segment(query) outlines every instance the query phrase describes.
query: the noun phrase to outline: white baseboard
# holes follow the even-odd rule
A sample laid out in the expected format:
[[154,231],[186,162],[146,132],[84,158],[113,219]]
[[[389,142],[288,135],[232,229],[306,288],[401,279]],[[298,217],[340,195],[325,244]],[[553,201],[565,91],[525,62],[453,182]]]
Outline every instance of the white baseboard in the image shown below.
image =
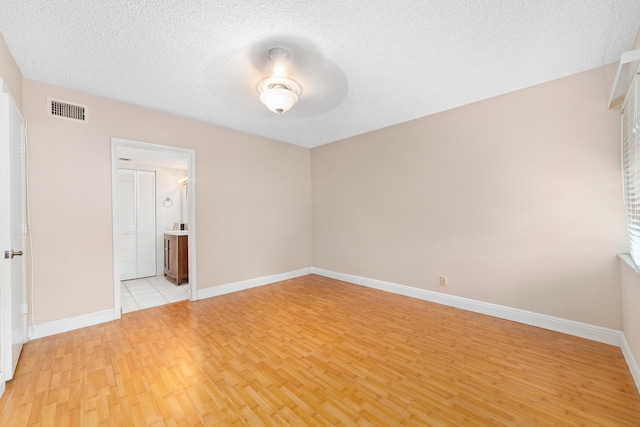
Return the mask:
[[352,275],[335,272],[313,267],[313,273],[319,275],[355,284],[454,307],[495,317],[555,331],[595,341],[620,347],[622,346],[624,337],[621,331],[606,328],[565,319],[490,303],[470,299],[378,280]]
[[281,281],[312,274],[313,270],[314,269],[311,267],[301,269],[289,272],[250,279],[226,284],[203,289],[198,289],[197,294],[197,300],[205,299],[230,293],[248,289],[265,285]]
[[[261,286],[310,274],[315,274],[363,286],[450,306],[567,334],[620,347],[636,384],[640,392],[640,370],[622,331],[615,330],[532,312],[441,293],[363,277],[335,272],[313,267],[309,267],[289,272],[250,279],[198,290],[197,299],[204,299]],[[116,320],[114,309],[102,311],[35,325],[29,327],[29,339],[35,339]],[[5,386],[4,381],[0,381],[0,397]]]
[[116,319],[114,308],[102,311],[73,317],[35,325],[29,327],[29,339],[36,339],[90,326],[111,321]]
[[[102,311],[78,316],[35,325],[29,327],[29,339],[36,339],[90,326],[111,321],[116,319],[114,308]],[[209,288],[199,289],[197,293],[197,299],[202,299],[251,288],[307,275],[312,273],[312,267],[306,268],[289,272],[267,276],[260,277]]]
[[640,370],[632,352],[625,337],[623,335],[621,349],[626,361],[639,392],[640,392]]
[[[565,319],[480,301],[407,286],[364,277],[340,273],[313,267],[309,267],[289,272],[245,280],[198,290],[197,299],[204,299],[265,285],[310,274],[316,274],[355,284],[450,306],[563,333],[617,346],[622,348],[628,361],[634,361],[637,377],[636,382],[640,384],[640,373],[622,332],[615,330]],[[115,320],[115,313],[113,309],[102,311],[35,325],[29,327],[29,339],[35,339]]]
[[615,330],[561,318],[460,297],[363,277],[335,272],[314,267],[312,273],[351,283],[428,301],[463,309],[521,323],[571,335],[615,346],[620,347],[638,390],[640,391],[640,369],[622,331]]

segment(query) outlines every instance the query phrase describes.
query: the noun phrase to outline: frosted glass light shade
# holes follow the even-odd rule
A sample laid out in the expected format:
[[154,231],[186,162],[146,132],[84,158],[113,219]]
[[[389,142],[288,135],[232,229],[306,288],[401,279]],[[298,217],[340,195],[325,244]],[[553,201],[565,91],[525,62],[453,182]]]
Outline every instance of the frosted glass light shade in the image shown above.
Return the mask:
[[301,87],[297,82],[287,77],[279,76],[273,76],[265,79],[260,82],[257,89],[260,94],[260,101],[272,111],[278,114],[282,114],[292,108],[297,102],[301,93]]
[[288,111],[298,100],[297,94],[287,88],[279,87],[269,87],[260,94],[260,101],[272,111],[276,113],[281,114]]

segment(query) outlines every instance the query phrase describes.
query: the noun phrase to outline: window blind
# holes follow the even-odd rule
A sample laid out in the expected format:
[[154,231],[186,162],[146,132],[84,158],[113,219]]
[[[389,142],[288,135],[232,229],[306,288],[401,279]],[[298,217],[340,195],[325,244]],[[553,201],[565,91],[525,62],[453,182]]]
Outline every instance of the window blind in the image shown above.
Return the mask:
[[627,225],[630,247],[630,254],[636,265],[640,265],[640,140],[640,119],[639,115],[640,105],[640,89],[638,85],[638,73],[636,73],[631,82],[622,107],[622,122],[621,126],[624,198],[626,209]]

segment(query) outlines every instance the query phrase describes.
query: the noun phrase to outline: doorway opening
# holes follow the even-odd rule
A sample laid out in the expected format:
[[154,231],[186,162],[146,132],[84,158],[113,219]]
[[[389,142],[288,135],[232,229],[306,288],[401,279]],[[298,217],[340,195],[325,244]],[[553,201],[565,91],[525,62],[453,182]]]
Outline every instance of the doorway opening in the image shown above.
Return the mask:
[[[114,259],[114,306],[116,319],[123,313],[186,299],[197,300],[195,189],[195,150],[116,138],[111,139],[112,162],[113,247]],[[175,275],[176,263],[180,255],[180,275]],[[173,239],[180,239],[181,247],[177,248]]]

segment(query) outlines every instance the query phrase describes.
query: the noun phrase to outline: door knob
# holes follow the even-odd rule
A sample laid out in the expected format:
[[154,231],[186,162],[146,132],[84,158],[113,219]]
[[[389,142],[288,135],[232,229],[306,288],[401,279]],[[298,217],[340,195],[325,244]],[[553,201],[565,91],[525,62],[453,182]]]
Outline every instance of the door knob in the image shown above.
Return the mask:
[[12,259],[16,256],[22,256],[24,252],[20,251],[16,251],[12,250],[10,251],[5,251],[4,256],[5,259]]

